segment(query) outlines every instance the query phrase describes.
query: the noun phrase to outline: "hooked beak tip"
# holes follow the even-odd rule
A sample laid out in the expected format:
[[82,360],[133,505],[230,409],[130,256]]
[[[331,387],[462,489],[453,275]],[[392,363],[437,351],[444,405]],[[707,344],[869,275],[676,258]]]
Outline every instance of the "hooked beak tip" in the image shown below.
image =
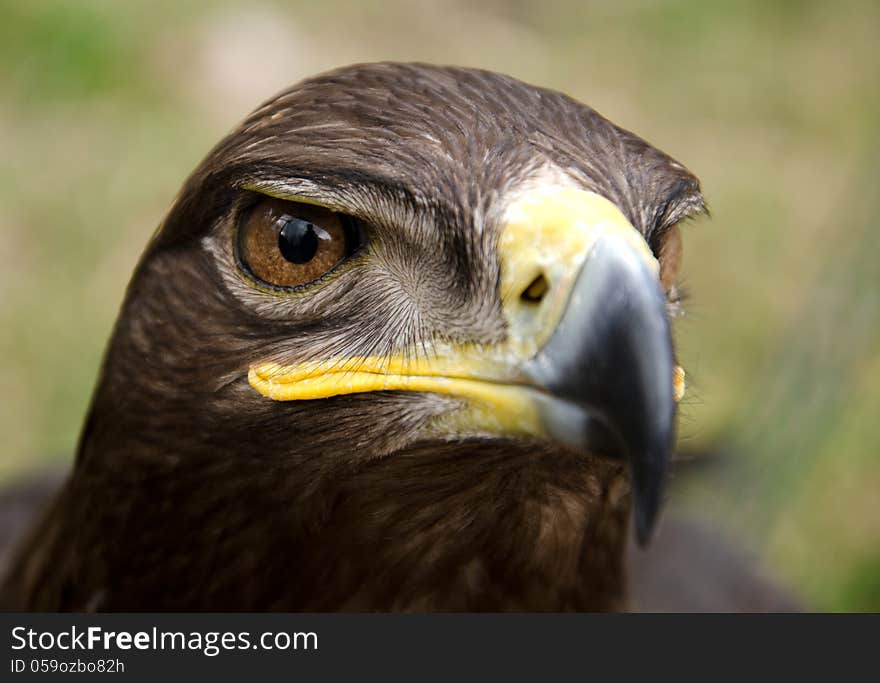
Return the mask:
[[[531,364],[533,379],[555,397],[581,409],[581,423],[575,431],[568,427],[563,440],[588,454],[624,457],[630,468],[636,537],[642,546],[649,540],[661,507],[673,441],[676,406],[674,392],[675,365],[665,296],[654,273],[641,255],[624,240],[609,238],[599,241],[583,265],[557,329]],[[546,418],[548,431],[553,432],[560,422],[557,417],[553,422]]]

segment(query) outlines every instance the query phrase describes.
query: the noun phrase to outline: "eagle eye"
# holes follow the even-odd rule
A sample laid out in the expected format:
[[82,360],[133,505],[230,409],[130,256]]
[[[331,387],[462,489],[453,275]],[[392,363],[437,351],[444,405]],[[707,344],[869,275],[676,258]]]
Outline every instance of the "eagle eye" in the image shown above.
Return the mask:
[[242,270],[259,284],[275,289],[289,289],[304,286],[324,276],[357,251],[363,241],[356,219],[319,206],[266,197],[245,213],[240,224],[236,241],[236,255]]

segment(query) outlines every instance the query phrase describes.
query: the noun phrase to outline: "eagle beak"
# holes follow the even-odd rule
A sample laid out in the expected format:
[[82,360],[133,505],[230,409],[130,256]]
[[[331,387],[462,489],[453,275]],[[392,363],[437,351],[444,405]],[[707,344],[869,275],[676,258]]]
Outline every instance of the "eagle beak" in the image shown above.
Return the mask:
[[573,416],[550,403],[538,407],[547,434],[579,450],[624,457],[631,469],[636,531],[640,543],[648,541],[660,506],[674,434],[676,405],[674,383],[676,373],[665,297],[654,273],[640,253],[614,233],[600,238],[591,250],[573,286],[566,309],[548,342],[523,369],[533,383],[554,397],[582,410]]
[[[579,451],[623,458],[630,466],[637,537],[644,544],[651,534],[662,499],[674,436],[676,404],[683,391],[683,371],[675,365],[666,298],[658,280],[659,265],[644,240],[613,203],[596,194],[570,188],[548,187],[530,191],[511,206],[501,241],[503,303],[511,335],[522,347],[534,344],[539,348],[520,366],[528,381],[550,398],[536,403],[545,434]],[[532,296],[535,279],[541,283],[541,297]]]

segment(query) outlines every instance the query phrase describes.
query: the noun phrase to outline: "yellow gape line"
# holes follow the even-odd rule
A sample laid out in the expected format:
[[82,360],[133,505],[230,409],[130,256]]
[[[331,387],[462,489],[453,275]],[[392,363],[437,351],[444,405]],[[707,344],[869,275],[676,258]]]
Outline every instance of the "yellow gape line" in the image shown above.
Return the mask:
[[[309,363],[287,367],[272,363],[251,367],[248,377],[250,385],[264,396],[281,401],[322,399],[346,394],[381,391],[405,391],[441,394],[467,401],[470,410],[458,419],[458,426],[500,433],[543,434],[533,400],[534,389],[519,384],[497,382],[474,378],[474,372],[467,373],[466,363],[419,361],[401,358],[361,358],[350,358],[338,363]],[[450,374],[438,374],[441,370]]]
[[326,398],[343,394],[390,390],[421,391],[433,391],[446,394],[454,393],[448,388],[453,384],[461,382],[475,382],[474,378],[457,372],[446,363],[445,373],[438,372],[441,368],[429,366],[427,362],[411,361],[388,357],[354,357],[335,363],[331,362],[309,363],[286,367],[271,363],[252,367],[249,373],[249,383],[263,394],[276,400],[304,400]]

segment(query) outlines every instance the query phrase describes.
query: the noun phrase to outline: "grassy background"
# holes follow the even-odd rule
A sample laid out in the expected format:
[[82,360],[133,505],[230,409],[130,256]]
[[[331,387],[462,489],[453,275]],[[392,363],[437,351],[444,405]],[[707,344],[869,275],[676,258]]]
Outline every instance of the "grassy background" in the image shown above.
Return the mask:
[[880,4],[870,1],[713,3],[696,0],[452,2],[426,0],[214,3],[210,2],[0,2],[0,389],[0,480],[70,457],[104,346],[131,268],[183,179],[215,141],[264,98],[304,76],[342,64],[379,59],[418,60],[486,67],[568,92],[672,154],[701,176],[714,218],[688,226],[685,235],[685,284],[691,295],[688,314],[676,327],[690,382],[680,435],[686,447],[726,446],[723,463],[688,487],[675,503],[721,523],[749,544],[769,567],[821,609],[880,609],[880,252],[877,246],[880,96]]

